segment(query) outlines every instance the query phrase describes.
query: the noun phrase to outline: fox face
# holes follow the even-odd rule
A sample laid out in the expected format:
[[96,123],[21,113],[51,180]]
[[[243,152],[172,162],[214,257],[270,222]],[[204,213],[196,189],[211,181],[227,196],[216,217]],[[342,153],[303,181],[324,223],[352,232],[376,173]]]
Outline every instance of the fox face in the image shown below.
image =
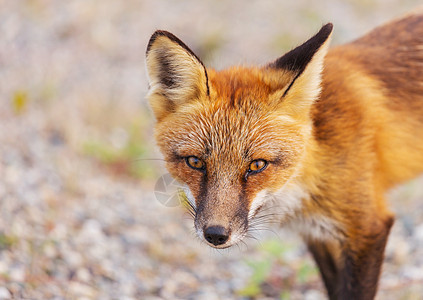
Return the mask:
[[[153,34],[148,45],[146,57],[150,88],[148,98],[157,120],[155,135],[158,145],[165,159],[167,168],[173,177],[185,185],[184,189],[194,215],[194,223],[198,236],[212,247],[225,248],[234,245],[247,235],[250,229],[259,224],[263,217],[277,214],[280,222],[288,221],[301,211],[304,192],[297,178],[307,157],[308,151],[312,151],[311,139],[312,123],[310,116],[310,108],[319,95],[323,59],[327,49],[333,24],[327,24],[311,39],[273,62],[262,67],[234,67],[220,71],[206,68],[197,56],[181,41],[169,32],[158,31]],[[277,201],[277,213],[270,206]],[[268,205],[270,210],[262,208]]]

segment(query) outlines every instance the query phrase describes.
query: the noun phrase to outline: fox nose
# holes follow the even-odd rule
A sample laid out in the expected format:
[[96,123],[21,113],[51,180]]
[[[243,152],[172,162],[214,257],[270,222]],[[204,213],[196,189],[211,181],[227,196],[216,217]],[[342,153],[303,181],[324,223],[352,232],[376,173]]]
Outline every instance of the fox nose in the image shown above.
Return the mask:
[[204,236],[207,241],[212,244],[216,246],[224,244],[229,238],[229,234],[227,230],[224,227],[220,226],[210,226],[204,230]]

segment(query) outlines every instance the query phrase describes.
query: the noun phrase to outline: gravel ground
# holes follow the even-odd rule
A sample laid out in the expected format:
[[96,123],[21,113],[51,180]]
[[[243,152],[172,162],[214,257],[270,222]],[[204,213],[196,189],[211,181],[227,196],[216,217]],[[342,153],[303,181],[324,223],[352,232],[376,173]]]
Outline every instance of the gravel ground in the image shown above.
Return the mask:
[[[206,1],[101,1],[34,1],[0,1],[0,201],[0,299],[249,299],[325,299],[323,288],[311,258],[297,237],[288,231],[275,228],[257,234],[257,239],[229,250],[215,251],[200,243],[192,233],[192,221],[182,208],[163,205],[153,192],[158,177],[166,172],[162,165],[153,161],[134,161],[134,154],[144,158],[160,157],[153,147],[152,124],[144,99],[147,85],[144,69],[144,50],[150,34],[157,28],[171,30],[192,46],[209,65],[221,67],[240,62],[265,63],[305,39],[327,20],[335,23],[335,44],[358,36],[370,28],[415,7],[418,1],[346,1],[342,3],[326,0],[313,5],[309,0],[286,4],[269,1]],[[397,220],[390,235],[378,299],[423,299],[423,177],[391,192],[390,198],[397,214]],[[124,152],[135,142],[143,145],[134,149],[136,154]],[[124,154],[116,159],[109,150]],[[136,176],[131,172],[133,164],[138,166]]]

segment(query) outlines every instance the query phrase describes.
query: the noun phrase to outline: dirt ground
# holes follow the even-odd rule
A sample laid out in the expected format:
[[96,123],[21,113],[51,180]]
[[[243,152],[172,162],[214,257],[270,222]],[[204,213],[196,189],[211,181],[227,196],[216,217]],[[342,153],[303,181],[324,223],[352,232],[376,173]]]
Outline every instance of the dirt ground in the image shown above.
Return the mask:
[[[0,1],[0,299],[325,299],[325,295],[315,266],[301,241],[289,231],[275,227],[257,234],[257,239],[225,251],[212,250],[194,237],[192,219],[170,198],[171,184],[160,176],[167,174],[152,137],[153,120],[145,100],[148,85],[145,72],[144,55],[148,40],[154,29],[166,29],[180,37],[210,66],[221,68],[234,64],[262,64],[274,59],[312,35],[327,21],[334,22],[334,44],[345,42],[361,35],[371,28],[415,8],[421,1],[366,0],[278,1],[212,1],[111,1],[53,1],[55,0]],[[398,216],[388,244],[378,299],[423,299],[423,177],[390,192],[389,197]]]

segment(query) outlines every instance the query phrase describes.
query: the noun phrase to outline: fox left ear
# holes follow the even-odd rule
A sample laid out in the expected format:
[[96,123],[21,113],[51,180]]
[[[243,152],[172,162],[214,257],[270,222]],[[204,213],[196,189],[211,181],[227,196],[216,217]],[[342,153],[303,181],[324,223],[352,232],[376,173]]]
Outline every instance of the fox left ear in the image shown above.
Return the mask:
[[158,121],[162,119],[170,113],[175,111],[177,107],[192,100],[200,98],[209,94],[209,90],[207,74],[205,67],[198,57],[180,40],[175,36],[169,32],[159,30],[154,33],[150,39],[146,53],[146,62],[149,79],[149,92],[148,96],[150,104]]
[[276,70],[282,70],[289,76],[288,80],[284,79],[283,86],[281,90],[281,99],[283,104],[290,105],[292,112],[303,113],[305,108],[307,112],[320,93],[321,75],[323,68],[323,62],[329,46],[331,34],[333,29],[333,24],[329,23],[321,27],[320,31],[306,42],[290,51],[266,67]]

